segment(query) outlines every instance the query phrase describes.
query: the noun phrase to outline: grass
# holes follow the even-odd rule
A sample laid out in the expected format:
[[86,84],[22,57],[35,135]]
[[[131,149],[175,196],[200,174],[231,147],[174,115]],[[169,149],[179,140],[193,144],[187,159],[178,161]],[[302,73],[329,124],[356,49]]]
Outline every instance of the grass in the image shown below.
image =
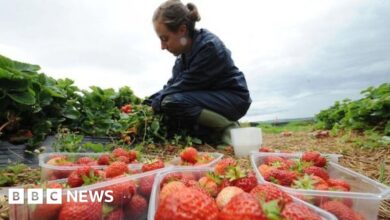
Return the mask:
[[285,123],[287,124],[276,125],[272,123],[261,123],[256,127],[260,127],[264,133],[270,133],[275,134],[287,131],[288,132],[309,132],[313,130],[314,130],[314,123],[310,121],[292,121],[294,122]]

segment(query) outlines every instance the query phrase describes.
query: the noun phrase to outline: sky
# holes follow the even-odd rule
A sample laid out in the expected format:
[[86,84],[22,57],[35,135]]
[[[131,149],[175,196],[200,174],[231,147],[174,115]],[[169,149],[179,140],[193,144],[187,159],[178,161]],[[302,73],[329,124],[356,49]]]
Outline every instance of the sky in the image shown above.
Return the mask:
[[[245,75],[253,102],[247,114],[241,121],[258,121],[310,117],[331,106],[336,101],[348,98],[353,100],[361,98],[360,92],[370,86],[377,86],[390,80],[390,0],[284,0],[234,0],[193,0],[201,16],[201,21],[196,24],[196,28],[205,28],[219,36],[232,53],[232,57],[236,65]],[[143,98],[161,89],[170,77],[175,57],[166,51],[161,50],[159,39],[153,29],[152,20],[153,11],[164,1],[106,0],[0,0],[0,54],[15,60],[40,65],[42,72],[56,79],[71,78],[80,89],[87,89],[92,85],[109,88],[131,87],[136,95]]]

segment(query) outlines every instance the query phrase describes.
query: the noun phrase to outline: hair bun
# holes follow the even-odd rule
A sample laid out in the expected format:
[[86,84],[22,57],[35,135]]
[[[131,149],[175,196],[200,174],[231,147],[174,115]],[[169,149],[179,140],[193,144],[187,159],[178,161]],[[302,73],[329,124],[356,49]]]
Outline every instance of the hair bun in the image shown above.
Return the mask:
[[201,18],[198,12],[198,10],[196,6],[192,3],[187,3],[186,6],[190,12],[189,15],[189,17],[192,21],[197,22],[195,21],[200,21]]

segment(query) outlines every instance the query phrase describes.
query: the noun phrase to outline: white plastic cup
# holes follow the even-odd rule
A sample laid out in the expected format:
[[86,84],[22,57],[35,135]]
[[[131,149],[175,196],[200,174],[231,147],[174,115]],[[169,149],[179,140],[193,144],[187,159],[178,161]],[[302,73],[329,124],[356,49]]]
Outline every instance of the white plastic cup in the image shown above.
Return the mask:
[[262,135],[261,128],[253,127],[246,127],[244,128],[239,128],[231,129],[231,139],[234,150],[236,156],[245,156],[249,155],[251,151],[258,151],[261,146],[262,142]]

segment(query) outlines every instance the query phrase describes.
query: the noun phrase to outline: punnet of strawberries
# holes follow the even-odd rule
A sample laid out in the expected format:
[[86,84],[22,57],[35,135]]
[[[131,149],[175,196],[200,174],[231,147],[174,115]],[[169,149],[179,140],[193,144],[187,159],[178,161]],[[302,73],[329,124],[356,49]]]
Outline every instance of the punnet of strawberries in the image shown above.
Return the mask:
[[[97,192],[101,191],[104,199],[107,195],[103,192],[112,191],[112,201],[108,202],[104,200],[91,200],[88,196],[86,201],[69,201],[62,199],[62,204],[40,204],[15,207],[15,209],[19,209],[19,214],[27,211],[20,209],[27,208],[28,210],[29,219],[37,220],[52,219],[97,219],[145,219],[147,214],[150,195],[156,174],[158,173],[160,169],[165,167],[164,162],[160,159],[156,158],[145,163],[141,166],[133,169],[128,166],[128,164],[122,161],[113,161],[101,171],[88,165],[82,165],[70,173],[68,177],[64,179],[46,182],[41,185],[33,186],[40,188],[60,188],[66,190],[77,190],[81,187],[92,192]],[[102,183],[100,186],[94,183]]]
[[[331,178],[327,169],[328,159],[317,152],[310,151],[308,152],[304,152],[301,157],[292,159],[281,156],[265,156],[262,162],[258,167],[259,173],[263,176],[264,180],[280,185],[296,189],[317,190],[326,191],[351,192],[351,185],[345,180],[341,178]],[[321,208],[330,212],[340,219],[365,219],[358,211],[353,209],[354,201],[352,198],[344,197],[333,197],[326,194],[314,196],[303,195],[299,193],[293,194],[301,199],[313,204]]]
[[299,203],[288,194],[272,184],[259,184],[253,172],[241,169],[233,158],[225,158],[218,162],[214,168],[208,171],[192,168],[185,171],[181,170],[168,172],[159,178],[159,191],[155,198],[157,206],[154,215],[154,220],[173,219],[281,219],[294,219],[317,220],[323,219],[314,209],[310,208],[303,203]]
[[42,169],[42,174],[43,180],[54,180],[58,179],[67,178],[71,172],[77,169],[86,165],[92,167],[100,169],[113,163],[118,161],[122,162],[126,164],[136,164],[140,163],[142,159],[141,154],[137,151],[133,150],[129,150],[122,148],[117,148],[110,152],[104,153],[96,155],[97,154],[89,154],[91,155],[72,153],[73,154],[61,153],[56,153],[49,156],[48,157],[46,162]]

